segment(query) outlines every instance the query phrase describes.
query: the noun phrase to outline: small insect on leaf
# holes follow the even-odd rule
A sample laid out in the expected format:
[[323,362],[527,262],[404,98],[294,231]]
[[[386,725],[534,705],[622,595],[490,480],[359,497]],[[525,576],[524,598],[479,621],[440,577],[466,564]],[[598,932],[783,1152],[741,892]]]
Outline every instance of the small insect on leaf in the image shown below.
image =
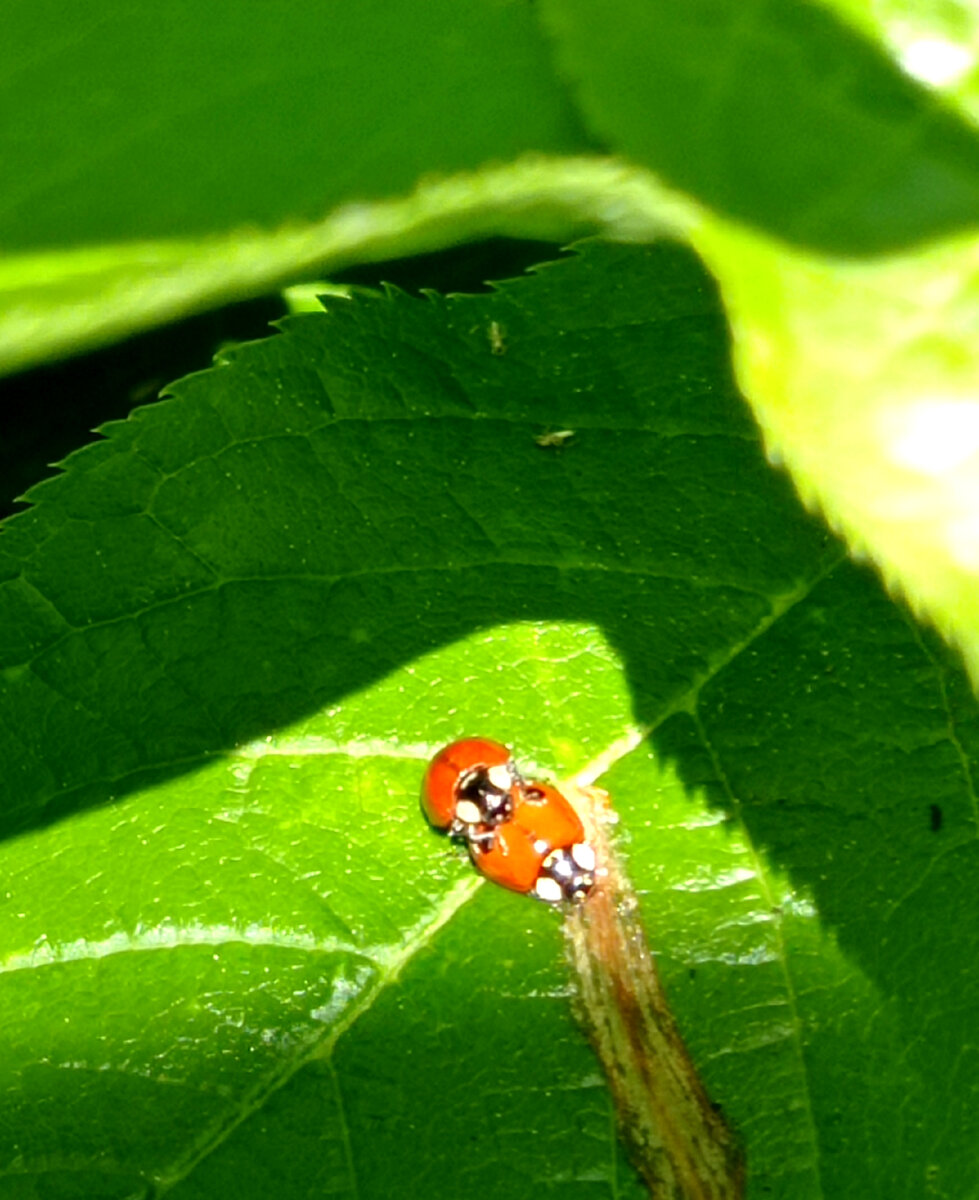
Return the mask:
[[564,429],[563,430],[547,431],[535,437],[535,442],[538,447],[545,449],[551,448],[560,449],[564,447],[575,436],[575,430]]
[[494,320],[489,323],[487,334],[490,345],[491,354],[495,356],[503,356],[506,352],[507,348],[506,339],[506,330],[500,323]]

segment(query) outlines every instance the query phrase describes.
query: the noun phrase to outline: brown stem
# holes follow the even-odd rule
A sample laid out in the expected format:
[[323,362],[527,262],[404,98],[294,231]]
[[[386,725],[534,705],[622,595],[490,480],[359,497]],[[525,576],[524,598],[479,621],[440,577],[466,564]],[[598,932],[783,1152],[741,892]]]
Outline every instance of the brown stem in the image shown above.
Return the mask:
[[608,797],[598,789],[567,787],[563,789],[580,813],[599,861],[607,870],[585,903],[571,910],[565,922],[570,954],[580,981],[580,993],[589,1035],[610,1083],[621,1130],[653,1200],[739,1200],[744,1190],[744,1161],[734,1137],[705,1091],[669,1010],[640,919],[637,899],[617,862],[608,838]]

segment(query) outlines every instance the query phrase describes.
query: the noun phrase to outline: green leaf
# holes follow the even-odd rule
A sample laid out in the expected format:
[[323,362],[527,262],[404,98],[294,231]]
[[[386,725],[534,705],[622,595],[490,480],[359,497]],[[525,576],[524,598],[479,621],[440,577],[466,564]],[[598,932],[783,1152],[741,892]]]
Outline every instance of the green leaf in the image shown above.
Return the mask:
[[911,0],[893,0],[885,6],[865,5],[862,0],[823,0],[823,7],[839,14],[841,19],[884,48],[909,76],[924,84],[933,95],[940,96],[943,103],[967,117],[973,125],[979,113],[979,83],[973,70],[975,35],[979,27],[979,14],[973,7],[964,5],[920,5]]
[[974,331],[979,313],[976,284],[979,243],[974,237],[956,239],[873,263],[818,259],[709,219],[693,237],[720,279],[733,321],[739,377],[764,429],[771,454],[789,466],[807,500],[819,504],[857,552],[874,557],[891,588],[904,595],[962,649],[975,681],[979,681],[979,534],[976,479],[979,466],[979,357]]
[[[900,72],[890,53],[923,72],[922,47],[939,63],[971,61],[970,24],[891,9],[861,16],[862,34],[816,6],[772,6],[749,15],[738,5],[617,3],[597,7],[586,0],[549,0],[545,5],[561,59],[595,128],[614,145],[709,206],[678,221],[719,282],[733,330],[738,383],[757,414],[772,460],[787,464],[807,502],[819,506],[857,554],[872,556],[890,586],[963,650],[975,681],[979,681],[979,526],[976,515],[979,432],[975,223],[979,207],[979,141],[973,128],[936,100],[935,93]],[[948,94],[968,113],[975,104],[975,85],[947,78]]]
[[0,265],[0,374],[97,345],[137,330],[220,303],[259,295],[315,271],[335,272],[354,264],[415,255],[478,238],[498,235],[562,243],[586,232],[605,231],[624,239],[648,239],[676,224],[676,203],[654,181],[621,164],[598,158],[557,159],[526,155],[515,162],[425,182],[405,197],[343,205],[316,223],[289,224],[271,231],[237,230],[225,235],[188,240],[128,243],[9,256]]
[[836,254],[878,252],[974,225],[979,206],[979,148],[974,129],[935,101],[933,94],[902,72],[883,49],[817,4],[746,6],[712,0],[608,0],[544,0],[542,9],[555,38],[558,59],[576,90],[585,116],[602,140],[725,216],[747,221],[786,239]]
[[[961,671],[797,503],[785,479],[770,469],[732,383],[725,324],[712,286],[688,251],[666,244],[643,249],[596,245],[484,297],[355,294],[285,322],[282,335],[239,348],[74,456],[4,531],[2,717],[5,913],[0,925],[4,1169],[44,1195],[131,1194],[151,1182],[180,1196],[340,1193],[403,1196],[642,1193],[615,1145],[609,1101],[571,1015],[555,913],[476,882],[467,863],[421,821],[416,794],[427,756],[449,738],[473,731],[507,740],[530,770],[607,784],[622,818],[619,833],[677,1018],[710,1091],[745,1141],[753,1196],[977,1195],[971,1020],[977,1004],[975,767],[979,714]],[[561,449],[537,445],[548,428],[576,431]]]
[[[375,0],[327,9],[293,0],[243,9],[228,0],[201,5],[181,0],[161,6],[11,2],[6,5],[0,56],[0,156],[6,176],[0,199],[0,371],[9,371],[106,342],[159,323],[362,259],[418,251],[418,204],[395,216],[404,242],[392,245],[391,213],[368,202],[411,194],[419,180],[474,170],[527,153],[577,153],[589,147],[565,90],[554,80],[547,47],[528,4],[478,0],[462,9],[447,0],[419,7],[410,0]],[[573,217],[560,225],[562,237],[583,226]],[[452,240],[447,229],[436,247]]]
[[549,71],[547,48],[526,5],[477,0],[461,11],[447,0],[433,0],[422,10],[405,0],[376,0],[331,9],[293,1],[243,10],[230,0],[200,5],[182,0],[159,6],[14,2],[7,7],[1,59],[0,143],[8,184],[0,225],[5,251],[194,237],[292,220],[314,221],[339,204],[411,190],[421,174],[473,169],[491,158],[504,160],[527,150],[563,152],[583,146],[577,117]]

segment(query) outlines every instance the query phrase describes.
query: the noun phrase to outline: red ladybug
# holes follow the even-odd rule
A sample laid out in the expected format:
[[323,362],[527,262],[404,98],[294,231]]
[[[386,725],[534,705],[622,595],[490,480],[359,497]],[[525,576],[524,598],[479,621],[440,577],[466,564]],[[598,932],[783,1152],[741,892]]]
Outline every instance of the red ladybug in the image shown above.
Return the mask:
[[492,839],[469,838],[469,851],[474,865],[484,876],[506,888],[523,893],[531,893],[552,904],[565,900],[580,902],[586,898],[595,882],[595,853],[585,839],[582,822],[568,800],[556,787],[543,783],[529,783],[522,787],[510,818],[492,829]]
[[507,747],[489,739],[467,738],[443,747],[430,763],[422,786],[422,806],[427,818],[435,827],[448,830],[453,835],[492,840],[488,831],[511,817],[522,781]]

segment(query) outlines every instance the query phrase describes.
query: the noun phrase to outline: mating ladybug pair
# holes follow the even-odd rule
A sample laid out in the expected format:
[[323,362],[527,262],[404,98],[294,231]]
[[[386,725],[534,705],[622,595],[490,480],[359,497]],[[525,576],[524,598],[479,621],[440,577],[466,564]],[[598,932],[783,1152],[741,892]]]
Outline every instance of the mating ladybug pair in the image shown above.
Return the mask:
[[554,785],[526,781],[520,774],[507,747],[488,739],[470,738],[447,745],[430,762],[423,785],[422,805],[429,822],[453,836],[465,839],[473,863],[484,876],[511,890],[532,894],[549,903],[584,900],[595,883],[595,853],[585,840],[582,822],[565,796]]

